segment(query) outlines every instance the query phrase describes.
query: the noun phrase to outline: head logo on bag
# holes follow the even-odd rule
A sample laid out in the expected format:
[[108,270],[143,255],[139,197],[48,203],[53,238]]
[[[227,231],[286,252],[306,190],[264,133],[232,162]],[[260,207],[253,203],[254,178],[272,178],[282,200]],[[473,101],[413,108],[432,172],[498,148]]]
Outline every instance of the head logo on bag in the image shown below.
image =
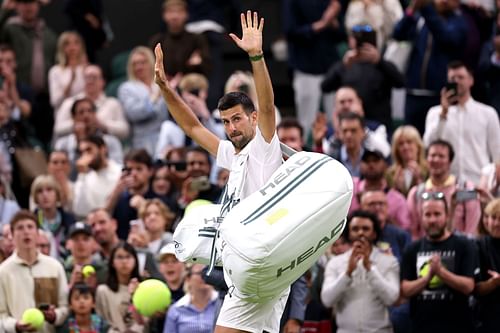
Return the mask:
[[221,237],[225,243],[224,251],[221,253],[224,270],[230,285],[234,286],[235,293],[249,302],[265,302],[276,297],[307,270],[341,234],[345,226],[345,221],[352,197],[353,185],[351,176],[345,167],[327,155],[307,152],[299,152],[291,157],[275,172],[261,189],[243,200],[226,216],[219,230]]
[[316,245],[309,248],[306,251],[302,253],[287,266],[278,268],[276,276],[278,278],[288,269],[292,270],[321,249],[325,251],[325,245],[329,244],[332,240],[336,240],[337,238],[336,236],[340,234],[344,228],[346,222],[345,218],[342,223],[338,224],[331,232],[330,235],[326,235],[319,240]]

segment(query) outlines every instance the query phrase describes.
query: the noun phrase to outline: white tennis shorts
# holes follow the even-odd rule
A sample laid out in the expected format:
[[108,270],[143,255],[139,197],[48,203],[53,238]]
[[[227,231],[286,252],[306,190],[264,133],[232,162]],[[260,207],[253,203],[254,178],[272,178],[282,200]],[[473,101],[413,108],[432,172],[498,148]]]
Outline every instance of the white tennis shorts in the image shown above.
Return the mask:
[[262,333],[264,330],[271,333],[279,333],[280,329],[280,320],[284,311],[290,290],[289,287],[276,298],[266,303],[252,303],[239,298],[236,293],[226,294],[216,325],[245,331],[255,333]]

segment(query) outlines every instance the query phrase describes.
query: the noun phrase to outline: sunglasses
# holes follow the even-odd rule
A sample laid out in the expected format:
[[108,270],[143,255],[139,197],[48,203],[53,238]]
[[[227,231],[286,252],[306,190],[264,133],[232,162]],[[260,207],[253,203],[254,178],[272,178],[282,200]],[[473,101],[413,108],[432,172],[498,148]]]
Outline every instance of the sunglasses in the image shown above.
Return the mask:
[[421,194],[421,199],[424,200],[445,200],[445,194],[442,192],[425,192]]

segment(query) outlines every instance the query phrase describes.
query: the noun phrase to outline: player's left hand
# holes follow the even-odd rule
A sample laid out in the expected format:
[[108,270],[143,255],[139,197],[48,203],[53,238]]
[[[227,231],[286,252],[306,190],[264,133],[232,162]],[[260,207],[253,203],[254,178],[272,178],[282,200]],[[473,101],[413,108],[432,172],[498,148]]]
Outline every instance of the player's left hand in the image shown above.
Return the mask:
[[248,53],[249,56],[254,56],[262,54],[262,34],[264,23],[264,18],[261,18],[259,23],[258,13],[256,11],[252,13],[249,9],[246,14],[242,13],[241,12],[242,37],[240,40],[234,33],[228,34],[238,46],[243,50]]

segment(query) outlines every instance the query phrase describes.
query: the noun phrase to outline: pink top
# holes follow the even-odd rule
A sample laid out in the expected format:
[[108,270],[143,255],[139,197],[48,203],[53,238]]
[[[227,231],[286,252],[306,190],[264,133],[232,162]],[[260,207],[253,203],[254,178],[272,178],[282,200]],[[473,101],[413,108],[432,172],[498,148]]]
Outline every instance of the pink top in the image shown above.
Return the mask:
[[[386,182],[384,180],[383,186],[379,189],[385,192],[387,197],[388,207],[388,214],[389,218],[393,223],[406,230],[410,230],[410,220],[409,211],[407,205],[406,198],[398,191],[392,188],[388,187]],[[364,191],[365,185],[365,180],[361,180],[359,177],[354,177],[353,180],[354,185],[352,202],[349,210],[349,214],[356,210],[361,208],[359,200],[360,194]]]
[[[451,231],[459,231],[471,235],[476,235],[478,225],[481,215],[481,209],[479,200],[471,200],[457,203],[453,210],[452,201],[454,195],[458,188],[455,177],[451,174],[442,187],[436,187],[429,178],[424,184],[424,189],[419,191],[419,195],[424,192],[444,192],[452,218],[452,222]],[[418,190],[418,184],[410,190],[407,201],[410,214],[411,224],[410,230],[413,239],[420,239],[426,234],[421,225],[421,208],[422,202],[421,198],[416,198],[416,194]],[[471,184],[466,184],[467,189],[472,189],[475,187]]]

